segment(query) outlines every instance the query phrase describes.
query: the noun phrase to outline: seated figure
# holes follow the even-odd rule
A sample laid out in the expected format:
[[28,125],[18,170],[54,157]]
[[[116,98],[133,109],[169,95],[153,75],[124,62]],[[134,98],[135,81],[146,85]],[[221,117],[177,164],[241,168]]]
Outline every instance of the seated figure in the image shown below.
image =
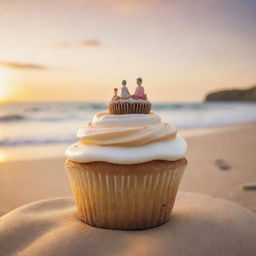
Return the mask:
[[126,86],[127,83],[126,80],[123,80],[122,83],[123,87],[121,89],[121,99],[127,99],[131,98],[131,94],[129,92],[128,88]]
[[114,96],[112,97],[112,101],[115,101],[120,99],[121,98],[117,95],[118,89],[119,88],[114,88]]
[[138,99],[147,100],[147,96],[144,92],[144,88],[145,87],[141,86],[142,82],[142,78],[137,78],[137,85],[138,85],[134,94],[132,97],[134,99]]

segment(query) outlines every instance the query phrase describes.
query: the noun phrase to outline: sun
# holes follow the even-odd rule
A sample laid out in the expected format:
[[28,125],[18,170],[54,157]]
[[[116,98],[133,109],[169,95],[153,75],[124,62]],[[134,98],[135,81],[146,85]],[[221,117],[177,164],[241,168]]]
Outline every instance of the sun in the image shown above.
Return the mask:
[[0,68],[0,100],[4,100],[7,99],[9,89],[8,91],[9,70],[8,72],[8,70],[4,68]]
[[5,162],[6,158],[4,153],[2,152],[0,152],[0,163],[3,162]]

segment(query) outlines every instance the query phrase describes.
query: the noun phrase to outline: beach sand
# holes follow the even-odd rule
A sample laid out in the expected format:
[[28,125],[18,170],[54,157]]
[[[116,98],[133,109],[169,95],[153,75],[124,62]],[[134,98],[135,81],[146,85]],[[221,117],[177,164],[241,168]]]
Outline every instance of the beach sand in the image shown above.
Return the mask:
[[[182,132],[187,140],[189,147],[187,158],[189,163],[182,179],[180,190],[184,191],[201,193],[230,200],[255,212],[256,212],[256,190],[245,190],[240,187],[244,184],[251,183],[256,184],[256,123],[238,125],[226,127],[213,128],[191,132]],[[48,159],[25,161],[17,161],[0,163],[0,216],[24,204],[43,199],[54,197],[60,197],[71,196],[71,192],[63,165],[64,157],[56,159]]]
[[180,192],[175,205],[170,221],[160,226],[146,230],[128,231],[123,231],[97,228],[89,226],[78,220],[72,198],[57,198],[35,202],[19,208],[2,217],[0,223],[0,256],[7,256],[11,255],[28,256],[35,255],[50,256],[79,256],[86,255],[101,256],[105,255],[118,256],[138,256],[142,255],[153,256],[167,256],[171,255],[186,256],[243,256],[256,256],[256,245],[255,241],[256,233],[256,214],[229,201],[195,193]]

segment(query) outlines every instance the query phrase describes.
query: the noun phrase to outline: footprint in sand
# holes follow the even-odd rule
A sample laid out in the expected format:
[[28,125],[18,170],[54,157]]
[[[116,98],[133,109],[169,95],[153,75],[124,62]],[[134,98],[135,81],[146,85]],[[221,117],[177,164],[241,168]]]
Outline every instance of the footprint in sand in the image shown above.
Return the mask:
[[256,183],[247,183],[243,184],[239,187],[241,187],[241,189],[246,190],[256,190]]
[[222,159],[218,159],[215,161],[215,165],[222,171],[225,171],[231,169],[231,167],[225,162],[226,161]]

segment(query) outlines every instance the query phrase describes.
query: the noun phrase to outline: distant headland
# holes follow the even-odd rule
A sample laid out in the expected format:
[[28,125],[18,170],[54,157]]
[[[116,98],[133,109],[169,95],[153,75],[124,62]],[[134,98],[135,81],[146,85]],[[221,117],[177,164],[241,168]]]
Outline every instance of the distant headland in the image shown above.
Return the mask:
[[207,94],[204,100],[205,101],[245,101],[256,102],[256,84],[251,87],[251,88],[245,89],[241,89],[221,90],[217,91]]

